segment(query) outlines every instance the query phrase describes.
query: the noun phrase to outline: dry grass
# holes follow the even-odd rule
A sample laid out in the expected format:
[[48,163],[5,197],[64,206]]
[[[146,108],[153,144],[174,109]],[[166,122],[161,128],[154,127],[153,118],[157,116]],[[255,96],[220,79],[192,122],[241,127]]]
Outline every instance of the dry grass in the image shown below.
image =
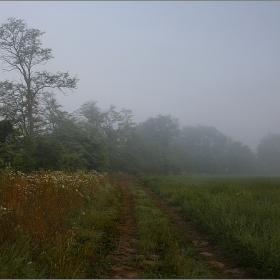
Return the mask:
[[79,278],[98,277],[103,266],[102,262],[109,250],[113,249],[114,237],[114,227],[118,212],[118,194],[116,188],[110,184],[107,174],[78,172],[73,174],[67,174],[60,172],[41,172],[29,174],[14,173],[7,170],[0,175],[0,250],[1,254],[0,261],[0,278]]

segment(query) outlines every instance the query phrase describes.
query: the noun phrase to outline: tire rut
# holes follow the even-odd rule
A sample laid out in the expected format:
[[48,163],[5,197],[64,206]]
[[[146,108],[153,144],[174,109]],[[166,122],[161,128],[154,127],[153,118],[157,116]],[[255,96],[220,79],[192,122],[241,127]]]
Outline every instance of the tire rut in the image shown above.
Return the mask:
[[121,191],[122,196],[121,213],[121,221],[118,226],[118,242],[116,250],[108,257],[113,264],[105,273],[105,275],[101,278],[110,279],[141,279],[141,272],[138,267],[138,261],[142,256],[137,253],[137,243],[138,241],[136,227],[136,221],[134,216],[133,203],[133,196],[127,188],[125,183],[120,183],[119,187]]
[[170,206],[165,202],[157,195],[149,189],[143,186],[140,187],[145,191],[147,195],[152,198],[158,207],[169,217],[171,222],[180,232],[183,238],[183,241],[186,246],[190,246],[196,250],[214,270],[218,272],[222,279],[245,279],[252,278],[248,274],[243,268],[239,266],[231,259],[227,256],[217,250],[214,245],[209,238],[209,237],[197,231],[192,223],[187,221],[183,219],[181,214],[178,208]]

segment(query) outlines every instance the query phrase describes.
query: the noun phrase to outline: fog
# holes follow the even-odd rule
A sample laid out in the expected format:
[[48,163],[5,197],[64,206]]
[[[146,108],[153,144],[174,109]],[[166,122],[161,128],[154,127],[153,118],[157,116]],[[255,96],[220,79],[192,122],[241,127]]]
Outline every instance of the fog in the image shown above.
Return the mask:
[[[280,133],[279,121],[280,87],[280,39],[279,35],[280,17],[280,2],[190,2],[186,1],[154,2],[110,2],[72,1],[26,2],[2,1],[0,5],[0,24],[5,23],[9,17],[25,20],[28,26],[46,32],[42,37],[43,47],[52,48],[54,58],[43,67],[49,71],[69,71],[71,76],[77,75],[79,79],[77,89],[65,96],[58,93],[57,98],[67,112],[73,112],[88,100],[97,100],[99,107],[106,109],[112,104],[119,108],[132,109],[135,122],[142,122],[151,116],[170,115],[179,119],[181,125],[202,125],[213,126],[223,133],[249,146],[255,150],[261,138],[268,133]],[[0,81],[13,77],[11,73],[0,73]]]

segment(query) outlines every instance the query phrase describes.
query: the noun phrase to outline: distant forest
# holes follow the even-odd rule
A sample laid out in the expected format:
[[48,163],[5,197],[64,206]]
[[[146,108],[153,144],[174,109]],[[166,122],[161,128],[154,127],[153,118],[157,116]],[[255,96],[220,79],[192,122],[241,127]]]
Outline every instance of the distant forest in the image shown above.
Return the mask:
[[201,173],[212,174],[275,174],[280,172],[280,135],[269,134],[261,140],[256,153],[252,152],[249,147],[226,136],[213,127],[203,126],[187,126],[180,129],[179,121],[173,117],[160,115],[152,117],[141,123],[137,124],[132,121],[132,111],[123,109],[119,113],[113,105],[107,110],[103,111],[96,105],[96,101],[89,101],[82,105],[80,109],[71,114],[61,110],[61,106],[57,102],[52,94],[46,102],[44,114],[36,115],[35,119],[33,140],[29,135],[24,133],[21,121],[15,122],[8,119],[0,121],[0,169],[8,168],[26,172],[38,170],[59,170],[71,172],[77,170],[94,170],[102,172],[122,172],[132,174],[144,173],[163,174]]
[[72,172],[78,170],[94,170],[102,172],[122,172],[132,174],[144,173],[163,174],[201,173],[212,174],[280,174],[280,135],[270,134],[261,140],[256,153],[252,152],[249,147],[231,139],[213,127],[201,126],[186,126],[181,129],[178,120],[169,115],[160,115],[152,117],[141,123],[137,124],[132,121],[132,111],[124,109],[118,112],[113,104],[108,110],[102,110],[97,106],[96,101],[89,101],[83,104],[80,109],[71,114],[62,110],[62,106],[56,100],[53,90],[65,91],[75,89],[78,81],[77,77],[70,78],[68,72],[51,73],[46,71],[35,71],[35,66],[44,65],[52,58],[51,48],[42,48],[40,37],[45,33],[35,29],[29,29],[24,21],[13,18],[9,18],[7,23],[0,25],[0,59],[2,63],[2,71],[16,72],[21,78],[17,81],[7,81],[0,82],[0,169],[11,169],[17,171],[29,172],[39,170],[59,170]]

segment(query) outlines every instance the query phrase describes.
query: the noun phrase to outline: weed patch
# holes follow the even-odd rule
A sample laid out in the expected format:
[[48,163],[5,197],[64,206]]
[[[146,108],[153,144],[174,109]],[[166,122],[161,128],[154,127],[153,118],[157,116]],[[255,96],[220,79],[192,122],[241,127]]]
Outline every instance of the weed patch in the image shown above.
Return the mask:
[[87,173],[81,172],[70,174],[59,172],[38,172],[33,174],[13,173],[4,173],[0,175],[1,186],[0,191],[0,274],[1,278],[99,278],[103,268],[107,265],[106,256],[115,247],[116,223],[119,213],[119,192],[115,186],[110,183],[107,174],[101,174],[94,172]]

